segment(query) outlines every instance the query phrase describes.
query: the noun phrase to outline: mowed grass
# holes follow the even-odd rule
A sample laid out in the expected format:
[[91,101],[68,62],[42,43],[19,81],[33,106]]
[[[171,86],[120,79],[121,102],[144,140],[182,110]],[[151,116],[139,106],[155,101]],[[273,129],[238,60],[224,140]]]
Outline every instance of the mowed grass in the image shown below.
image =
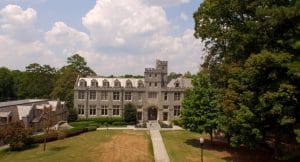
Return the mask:
[[203,153],[205,162],[265,162],[273,162],[277,161],[271,157],[272,155],[264,152],[253,150],[252,151],[245,148],[244,147],[234,148],[229,147],[227,143],[222,140],[215,140],[212,145],[209,140],[209,136],[205,134],[200,134],[187,131],[161,131],[161,134],[171,161],[174,162],[199,162],[201,153],[200,149],[200,145],[199,138],[204,136],[205,140],[204,149]]
[[[41,144],[36,147],[22,151],[18,152],[13,152],[2,150],[0,152],[0,161],[7,162],[61,162],[59,161],[68,162],[86,162],[109,161],[140,161],[141,158],[144,161],[153,161],[153,152],[151,148],[151,140],[149,140],[149,132],[145,131],[129,131],[111,130],[106,131],[97,131],[85,133],[78,136],[52,142],[47,143],[46,151],[43,151],[43,145]],[[141,151],[137,154],[131,154],[131,156],[125,156],[124,160],[122,155],[130,154],[133,150],[138,150],[141,148],[135,148],[136,146],[143,147],[143,152]]]
[[[169,155],[170,160],[173,162],[186,162],[191,161],[191,162],[195,161],[199,162],[201,153],[200,150],[199,138],[204,137],[208,138],[208,136],[186,131],[161,131],[161,135],[162,135],[165,146]],[[217,152],[212,150],[204,150],[203,155],[204,153],[204,161],[207,162],[227,162],[220,156],[219,156]]]

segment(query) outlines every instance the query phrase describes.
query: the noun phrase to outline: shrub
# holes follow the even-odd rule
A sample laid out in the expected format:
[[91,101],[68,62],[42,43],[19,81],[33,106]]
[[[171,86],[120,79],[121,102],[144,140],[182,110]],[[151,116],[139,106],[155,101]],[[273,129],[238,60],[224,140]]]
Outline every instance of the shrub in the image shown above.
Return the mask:
[[135,105],[131,103],[127,103],[126,105],[125,103],[124,112],[124,121],[128,123],[132,123],[135,124],[137,120],[136,115],[137,117],[137,111]]
[[113,122],[112,125],[117,126],[122,126],[127,124],[124,122]]
[[62,131],[65,133],[65,137],[70,137],[78,135],[82,133],[87,132],[88,129],[87,128],[76,127]]
[[88,128],[87,126],[87,131],[96,131],[97,129],[97,127],[93,126],[89,126]]
[[25,128],[24,124],[21,122],[14,122],[16,123],[11,123],[0,128],[0,142],[1,140],[4,144],[8,144],[10,145],[10,149],[14,151],[23,149],[25,146],[29,144],[30,140],[30,136],[31,130]]
[[124,120],[120,117],[101,117],[99,118],[82,118],[77,120],[77,122],[69,123],[73,126],[72,124],[76,124],[78,122],[85,122],[85,124],[89,123],[90,124],[95,123],[98,125],[96,126],[103,125],[106,123],[109,125],[112,125],[113,122],[123,122]]
[[[44,141],[45,134],[40,134],[42,135],[36,135],[31,137],[32,139],[31,144],[39,143],[43,143]],[[54,141],[58,139],[58,133],[53,131],[54,132],[49,132],[46,139],[46,142],[49,142]]]

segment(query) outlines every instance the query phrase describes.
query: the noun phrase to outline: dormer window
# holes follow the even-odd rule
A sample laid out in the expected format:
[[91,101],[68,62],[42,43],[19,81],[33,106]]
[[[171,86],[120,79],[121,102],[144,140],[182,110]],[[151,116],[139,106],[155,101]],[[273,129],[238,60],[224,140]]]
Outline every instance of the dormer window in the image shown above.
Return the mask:
[[86,87],[87,86],[87,82],[83,79],[81,79],[79,83],[79,86],[82,87]]
[[175,87],[178,88],[179,88],[180,85],[178,81],[175,82]]
[[98,83],[97,80],[93,79],[91,82],[91,87],[98,87]]
[[114,87],[121,87],[121,84],[119,80],[115,80],[114,83]]
[[138,81],[138,86],[139,88],[144,87],[143,81],[141,80]]
[[132,82],[129,80],[127,80],[126,83],[126,87],[131,88],[132,86]]
[[103,80],[103,87],[109,87],[110,86],[108,81],[106,80],[107,79]]

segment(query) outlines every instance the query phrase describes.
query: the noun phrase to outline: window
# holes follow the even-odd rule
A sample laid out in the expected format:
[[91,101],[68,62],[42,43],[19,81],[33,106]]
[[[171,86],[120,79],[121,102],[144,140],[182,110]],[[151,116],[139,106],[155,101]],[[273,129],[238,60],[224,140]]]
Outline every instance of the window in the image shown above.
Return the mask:
[[155,77],[157,77],[157,74],[155,74]]
[[152,77],[151,73],[150,75],[149,73],[149,77]]
[[138,92],[138,100],[141,101],[142,99],[142,92]]
[[79,86],[82,87],[86,87],[87,85],[86,81],[82,79],[81,81],[80,79]]
[[164,109],[168,109],[170,107],[168,105],[164,105],[163,108]]
[[148,94],[148,98],[152,98],[153,99],[157,98],[157,93],[155,92],[149,92]]
[[78,105],[78,115],[84,115],[84,105]]
[[155,82],[155,87],[157,87],[157,82]]
[[103,81],[103,87],[109,88],[107,87],[109,87],[109,83],[106,79],[104,80]]
[[168,93],[166,91],[164,94],[164,99],[165,101],[168,100]]
[[88,114],[92,115],[96,115],[96,105],[90,105],[90,113]]
[[176,83],[175,81],[175,87],[178,88],[180,84],[179,84],[178,80]]
[[90,100],[96,100],[96,91],[90,91]]
[[85,97],[85,92],[83,91],[78,91],[78,99],[84,99]]
[[152,82],[149,82],[149,86],[150,88],[152,84],[150,83]]
[[131,92],[125,92],[125,100],[131,100]]
[[120,100],[120,95],[119,94],[121,93],[117,92],[113,92],[113,100]]
[[96,80],[92,80],[91,83],[91,87],[98,87],[98,82]]
[[113,105],[113,115],[120,115],[120,112],[119,107],[121,106],[117,105]]
[[102,115],[108,115],[108,106],[106,105],[101,105],[101,112],[100,110],[101,114]]
[[120,81],[119,80],[115,80],[114,83],[114,87],[121,87]]
[[139,88],[144,87],[143,81],[139,80],[138,82],[138,86]]
[[179,101],[180,99],[180,92],[175,92],[174,95],[174,101]]
[[180,114],[180,106],[174,106],[174,116],[179,116]]
[[129,80],[127,80],[126,83],[126,87],[131,88],[132,86],[132,82]]
[[137,120],[142,120],[142,112],[137,112]]
[[106,91],[102,91],[101,94],[101,100],[108,100],[108,92]]

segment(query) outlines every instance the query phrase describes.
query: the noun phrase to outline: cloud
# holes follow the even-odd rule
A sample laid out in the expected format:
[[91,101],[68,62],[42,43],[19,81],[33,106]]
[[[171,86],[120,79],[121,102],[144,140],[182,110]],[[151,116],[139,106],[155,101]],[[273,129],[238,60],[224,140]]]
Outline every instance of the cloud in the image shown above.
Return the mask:
[[0,12],[0,33],[14,38],[19,40],[28,41],[35,39],[35,31],[34,24],[36,20],[37,16],[37,14],[35,10],[31,8],[24,10],[19,6],[15,5],[7,5],[7,6],[3,8]]
[[185,21],[189,20],[188,19],[188,15],[186,13],[182,12],[180,14],[180,18]]
[[53,48],[60,49],[62,50],[64,54],[70,54],[74,53],[79,50],[88,50],[90,47],[90,40],[89,36],[85,33],[77,30],[68,26],[63,22],[55,22],[51,30],[45,33],[45,40],[47,44]]
[[39,41],[27,42],[19,41],[11,38],[11,37],[0,35],[0,52],[1,50],[0,58],[0,62],[1,66],[4,66],[9,67],[13,69],[23,69],[28,65],[35,62],[42,64],[60,65],[64,62],[61,62],[55,54],[43,43]]
[[[148,2],[139,0],[98,0],[94,7],[82,17],[82,24],[86,28],[87,32],[80,31],[68,25],[64,22],[55,22],[49,31],[42,33],[43,37],[39,38],[35,37],[31,40],[26,40],[27,34],[13,35],[14,31],[18,32],[36,30],[35,24],[37,17],[36,11],[30,8],[25,10],[18,6],[8,5],[0,11],[0,31],[0,64],[10,67],[21,69],[33,62],[37,62],[41,64],[49,64],[56,67],[62,66],[65,62],[68,56],[77,53],[84,56],[89,66],[93,69],[100,75],[104,75],[143,74],[144,67],[154,67],[156,58],[169,61],[169,71],[179,72],[183,73],[187,71],[197,72],[199,65],[202,61],[203,45],[200,40],[194,38],[192,29],[186,29],[185,32],[176,36],[172,35],[173,25],[169,20],[163,7],[157,5],[155,1]],[[5,24],[10,24],[11,28],[1,29]],[[184,1],[176,0],[176,3],[188,3],[188,1]],[[162,3],[168,0],[163,0],[158,2]]]
[[191,1],[189,0],[144,0],[145,3],[153,5],[162,6],[166,7],[175,6],[188,3]]
[[93,9],[88,12],[82,19],[82,23],[89,31],[91,35],[91,38],[97,46],[107,47],[111,48],[125,46],[138,48],[139,46],[148,35],[159,32],[164,32],[168,25],[166,14],[162,8],[158,6],[150,6],[143,3],[139,0],[128,0],[124,1],[114,0],[98,0],[96,4]]

